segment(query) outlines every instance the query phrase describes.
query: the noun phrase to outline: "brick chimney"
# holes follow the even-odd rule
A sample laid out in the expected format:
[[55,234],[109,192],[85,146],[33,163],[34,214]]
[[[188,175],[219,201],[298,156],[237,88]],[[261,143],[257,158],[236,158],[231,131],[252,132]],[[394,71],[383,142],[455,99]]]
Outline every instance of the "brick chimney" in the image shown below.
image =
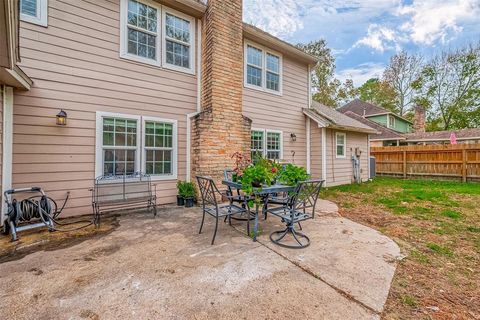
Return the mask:
[[242,0],[209,0],[207,10],[202,22],[202,64],[202,112],[193,119],[192,136],[192,179],[197,175],[211,176],[219,182],[223,176],[224,169],[233,167],[232,154],[238,151],[250,155],[250,140],[251,120],[242,115],[243,69],[243,43]]
[[415,114],[414,115],[414,122],[413,129],[414,127],[414,132],[425,132],[425,128],[426,116],[425,108],[417,105],[414,109]]

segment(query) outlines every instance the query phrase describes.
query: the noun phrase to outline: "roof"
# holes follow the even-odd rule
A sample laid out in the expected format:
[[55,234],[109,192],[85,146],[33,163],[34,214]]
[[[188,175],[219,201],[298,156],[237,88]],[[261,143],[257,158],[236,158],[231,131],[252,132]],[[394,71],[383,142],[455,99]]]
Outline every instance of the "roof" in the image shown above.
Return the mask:
[[377,140],[405,140],[405,136],[395,131],[385,127],[375,122],[370,120],[350,111],[344,112],[344,114],[362,123],[371,127],[379,132],[379,134],[373,135],[370,139],[374,141]]
[[337,110],[342,113],[349,111],[361,116],[372,117],[370,116],[380,115],[391,114],[409,123],[413,123],[412,122],[386,109],[370,103],[363,101],[359,99],[356,99],[337,109]]
[[418,141],[443,141],[450,140],[451,133],[455,133],[457,140],[480,139],[480,128],[474,128],[472,129],[450,130],[445,131],[425,132],[419,132],[415,133],[405,134],[406,139],[413,142]]
[[269,47],[274,50],[279,51],[288,56],[289,56],[313,66],[320,60],[318,58],[307,53],[297,47],[274,36],[250,24],[243,22],[243,32],[245,37],[259,43]]
[[377,134],[379,132],[371,127],[345,115],[329,107],[323,105],[313,100],[311,108],[304,108],[303,113],[319,124],[319,126],[324,127],[349,131]]

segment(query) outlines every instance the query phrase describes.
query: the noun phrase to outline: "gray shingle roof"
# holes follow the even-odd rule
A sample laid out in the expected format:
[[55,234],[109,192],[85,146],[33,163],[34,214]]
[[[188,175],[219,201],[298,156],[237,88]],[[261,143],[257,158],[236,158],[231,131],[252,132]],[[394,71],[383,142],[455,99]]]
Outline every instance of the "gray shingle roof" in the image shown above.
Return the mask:
[[350,131],[353,131],[369,133],[378,133],[378,131],[371,127],[345,115],[339,112],[332,108],[323,105],[313,100],[311,109],[304,109],[304,113],[311,118],[316,121],[321,125],[328,127]]
[[361,116],[365,115],[366,116],[377,114],[387,113],[391,112],[383,108],[361,100],[360,99],[356,99],[339,108],[336,110],[342,113],[349,111]]
[[373,121],[367,119],[357,114],[350,111],[348,111],[344,113],[344,114],[360,122],[373,128],[379,132],[379,134],[372,135],[371,138],[373,140],[404,140],[405,138],[403,135],[393,130],[387,128]]
[[451,130],[444,131],[426,132],[421,132],[406,134],[407,141],[427,141],[431,140],[436,141],[434,140],[442,141],[449,140],[452,133],[455,133],[457,139],[464,139],[475,138],[480,139],[480,128],[472,128],[474,129]]

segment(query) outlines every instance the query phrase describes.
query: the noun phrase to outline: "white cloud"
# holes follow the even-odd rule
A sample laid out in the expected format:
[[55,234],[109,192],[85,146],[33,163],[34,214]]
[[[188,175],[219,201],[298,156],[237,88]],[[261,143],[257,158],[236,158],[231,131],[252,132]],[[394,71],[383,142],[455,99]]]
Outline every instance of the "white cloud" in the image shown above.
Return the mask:
[[355,86],[360,86],[368,80],[372,78],[380,78],[382,75],[385,68],[384,64],[378,63],[365,63],[361,64],[354,68],[344,69],[336,73],[336,78],[343,82],[347,79],[352,79]]
[[412,4],[401,7],[398,12],[399,15],[410,16],[410,19],[401,26],[401,30],[407,34],[410,40],[416,43],[431,44],[438,40],[444,43],[448,41],[449,37],[457,34],[463,30],[461,24],[476,19],[478,21],[480,13],[480,2],[477,0],[454,0],[441,2],[434,0],[415,0]]
[[363,46],[362,45],[370,47],[378,51],[383,52],[388,49],[394,49],[399,50],[400,46],[398,42],[399,41],[399,37],[394,30],[377,24],[370,24],[368,28],[367,35],[356,42],[353,47]]

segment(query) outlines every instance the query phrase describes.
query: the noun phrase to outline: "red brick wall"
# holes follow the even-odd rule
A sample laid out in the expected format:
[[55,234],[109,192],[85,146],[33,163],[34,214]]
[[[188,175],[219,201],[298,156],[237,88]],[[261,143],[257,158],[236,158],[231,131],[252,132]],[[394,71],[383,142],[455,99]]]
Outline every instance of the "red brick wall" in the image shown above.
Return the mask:
[[242,0],[225,1],[219,0],[209,0],[207,11],[203,19],[202,66],[202,112],[193,120],[192,137],[192,178],[196,175],[205,175],[214,177],[218,181],[222,178],[224,168],[233,168],[232,153],[239,151],[249,155],[251,120],[242,115],[243,65]]

